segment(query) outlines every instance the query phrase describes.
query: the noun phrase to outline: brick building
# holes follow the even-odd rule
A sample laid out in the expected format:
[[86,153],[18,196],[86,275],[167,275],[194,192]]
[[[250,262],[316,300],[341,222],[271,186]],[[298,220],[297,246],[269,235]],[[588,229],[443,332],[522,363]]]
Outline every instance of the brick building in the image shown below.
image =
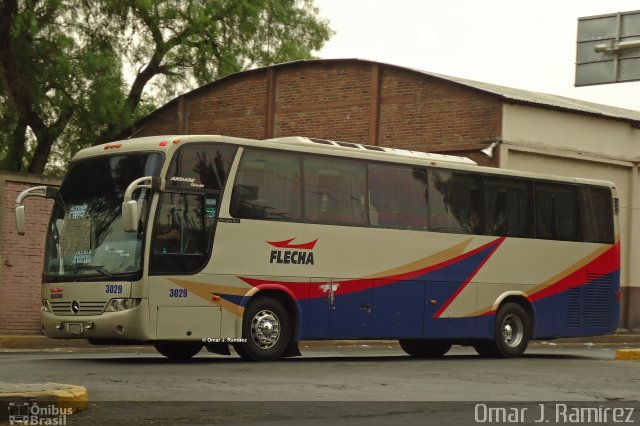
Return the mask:
[[232,75],[178,97],[139,122],[126,137],[135,132],[135,137],[163,134],[188,134],[211,133],[260,139],[293,135],[342,140],[359,143],[409,149],[456,152],[483,163],[487,160],[478,152],[501,135],[502,101],[498,96],[443,80],[440,76],[373,62],[358,60],[323,60],[297,62],[249,71]]
[[[616,183],[620,198],[621,239],[623,243],[622,290],[623,304],[621,325],[626,328],[640,328],[640,263],[631,261],[640,253],[640,185],[639,178],[640,150],[640,112],[627,110],[544,94],[498,86],[363,60],[345,59],[294,62],[234,74],[180,96],[147,116],[123,134],[123,138],[168,134],[218,134],[259,139],[296,135],[466,156],[483,165],[539,172],[610,180]],[[7,205],[13,205],[14,196],[5,192],[3,205],[0,280],[0,318],[7,317],[5,297],[22,286],[9,281],[7,262],[20,256],[7,255],[7,247],[19,247],[8,230]],[[8,328],[0,321],[0,332],[37,332],[36,320],[29,320],[27,328]],[[41,250],[31,262],[30,272],[40,272]],[[498,144],[491,159],[479,152],[494,142]],[[39,294],[30,279],[28,285],[35,297],[28,305],[38,305]]]
[[20,192],[30,187],[41,185],[58,185],[61,180],[34,175],[0,172],[0,334],[31,334],[40,332],[40,292],[45,236],[53,201],[37,197],[29,199],[28,213],[26,217],[26,229],[29,235],[23,236],[17,235],[15,221],[15,201]]

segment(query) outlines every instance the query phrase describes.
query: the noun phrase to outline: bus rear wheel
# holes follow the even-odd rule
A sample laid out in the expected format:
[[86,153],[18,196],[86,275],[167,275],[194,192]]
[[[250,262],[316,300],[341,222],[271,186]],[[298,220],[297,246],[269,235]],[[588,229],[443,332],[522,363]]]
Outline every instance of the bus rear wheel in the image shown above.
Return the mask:
[[279,300],[267,296],[258,298],[250,303],[245,310],[242,328],[244,342],[233,344],[236,351],[243,359],[251,361],[271,361],[279,359],[284,353],[291,338],[291,325],[288,312]]
[[452,345],[451,343],[446,340],[420,339],[400,339],[399,343],[402,349],[408,354],[414,357],[421,358],[436,358],[441,357],[449,351]]
[[506,303],[499,309],[495,319],[494,328],[494,339],[477,342],[474,347],[479,355],[485,357],[494,357],[513,358],[520,357],[525,351],[528,345],[531,335],[531,321],[528,314],[522,306],[516,303]]
[[203,347],[202,343],[186,341],[187,342],[155,342],[154,345],[155,349],[162,355],[173,361],[185,361],[196,355]]

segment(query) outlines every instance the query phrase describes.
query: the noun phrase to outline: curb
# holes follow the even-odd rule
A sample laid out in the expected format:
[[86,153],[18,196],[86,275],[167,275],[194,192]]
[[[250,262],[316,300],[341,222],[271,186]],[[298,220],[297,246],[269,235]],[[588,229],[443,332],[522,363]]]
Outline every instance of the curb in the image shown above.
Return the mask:
[[640,349],[617,349],[615,359],[617,360],[636,361],[640,361]]
[[86,409],[88,402],[88,393],[85,387],[74,385],[49,382],[33,384],[15,383],[0,382],[0,404],[7,405],[11,403],[26,403],[41,404],[46,403],[54,406],[60,409],[67,409],[66,414],[70,414]]

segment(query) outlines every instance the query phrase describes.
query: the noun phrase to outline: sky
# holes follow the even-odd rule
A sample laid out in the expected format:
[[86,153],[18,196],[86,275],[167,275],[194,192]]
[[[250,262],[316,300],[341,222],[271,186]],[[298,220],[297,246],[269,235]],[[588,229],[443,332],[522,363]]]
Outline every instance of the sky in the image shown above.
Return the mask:
[[640,10],[640,0],[380,0],[314,0],[320,16],[328,20],[335,34],[316,55],[322,59],[345,58],[356,58],[369,60],[521,89],[547,93],[640,111],[640,82],[631,82],[574,88],[577,27],[578,18],[606,14]]

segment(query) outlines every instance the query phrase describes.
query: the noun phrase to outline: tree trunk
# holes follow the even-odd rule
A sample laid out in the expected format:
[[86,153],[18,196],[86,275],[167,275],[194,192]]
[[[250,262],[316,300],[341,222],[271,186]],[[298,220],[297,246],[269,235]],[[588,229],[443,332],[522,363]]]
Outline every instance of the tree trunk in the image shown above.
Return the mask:
[[6,160],[6,170],[10,171],[19,172],[23,171],[23,164],[22,160],[24,156],[26,144],[26,134],[27,124],[21,121],[18,121],[13,132]]
[[51,148],[55,139],[47,136],[49,135],[45,135],[39,137],[34,155],[32,159],[28,168],[28,173],[39,174],[43,174],[46,165],[51,151]]

